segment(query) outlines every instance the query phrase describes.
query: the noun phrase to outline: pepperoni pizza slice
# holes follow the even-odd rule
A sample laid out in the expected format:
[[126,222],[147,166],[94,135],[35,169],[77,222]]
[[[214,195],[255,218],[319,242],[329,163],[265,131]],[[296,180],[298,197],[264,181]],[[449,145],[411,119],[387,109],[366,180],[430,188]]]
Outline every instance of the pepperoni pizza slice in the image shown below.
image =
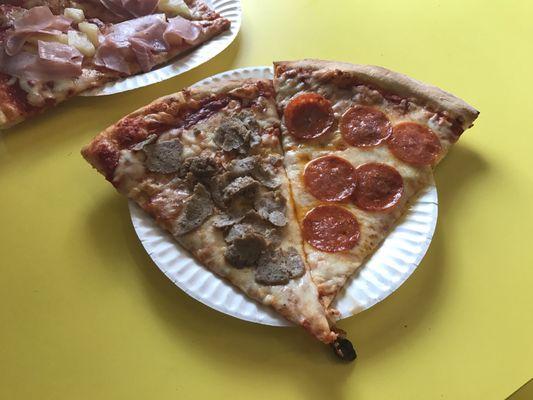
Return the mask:
[[453,95],[400,74],[378,67],[313,60],[300,61],[275,63],[275,85],[279,110],[283,113],[282,128],[285,167],[290,180],[298,218],[300,222],[304,239],[304,248],[313,278],[323,302],[328,306],[351,276],[377,248],[417,195],[431,181],[433,169],[458,139],[464,130],[470,127],[479,112]]
[[279,123],[272,82],[267,80],[225,81],[216,85],[187,90],[162,98],[127,116],[100,134],[82,150],[83,156],[123,194],[133,200],[149,214],[204,266],[232,283],[250,297],[274,309],[289,320],[302,326],[322,342],[334,345],[338,354],[347,359],[356,357],[350,343],[339,335],[330,324],[306,265],[299,226],[295,217],[287,177],[284,170],[279,135]]
[[[94,15],[113,20],[113,14],[106,8],[100,13],[98,7],[71,8],[64,4],[74,6],[79,2],[60,2],[56,4],[55,11],[63,11],[55,15],[48,6],[38,6],[27,9],[11,5],[0,5],[0,129],[9,127],[86,90],[101,86],[110,81],[150,70],[155,66],[167,62],[176,56],[201,44],[229,28],[230,22],[211,10],[200,0],[188,1],[192,9],[183,4],[188,13],[178,8],[171,8],[161,0],[154,5],[161,8],[136,8],[127,2],[120,8],[117,0],[113,11],[117,13],[122,9],[124,19],[127,11],[139,16],[128,15],[128,19],[122,22],[112,23],[89,16]],[[94,3],[79,1],[81,5]],[[130,2],[139,5],[147,3]],[[90,13],[87,17],[84,10]]]

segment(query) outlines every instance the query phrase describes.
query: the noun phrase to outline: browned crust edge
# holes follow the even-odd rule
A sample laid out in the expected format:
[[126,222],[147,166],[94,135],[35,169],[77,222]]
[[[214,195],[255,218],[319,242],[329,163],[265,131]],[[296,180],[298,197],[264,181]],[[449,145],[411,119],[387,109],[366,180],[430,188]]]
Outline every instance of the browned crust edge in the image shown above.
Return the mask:
[[477,110],[459,98],[439,88],[419,81],[397,72],[378,66],[353,64],[341,62],[312,59],[305,59],[296,61],[282,61],[274,63],[276,77],[288,70],[300,70],[317,72],[327,74],[346,74],[356,82],[362,84],[367,84],[398,95],[405,98],[415,98],[423,106],[427,106],[438,111],[448,113],[453,119],[459,119],[464,130],[470,127],[479,114]]
[[[161,130],[161,126],[166,127],[178,126],[185,121],[189,115],[200,110],[204,107],[211,107],[215,111],[225,106],[224,100],[230,92],[235,91],[232,95],[235,99],[253,97],[258,91],[265,95],[273,96],[272,82],[268,80],[246,79],[242,80],[223,81],[192,88],[187,88],[175,93],[157,99],[145,106],[125,116],[99,134],[87,145],[80,151],[84,158],[95,168],[109,180],[111,180],[118,161],[120,151],[146,139],[151,134],[159,134]],[[149,116],[154,118],[144,118]]]

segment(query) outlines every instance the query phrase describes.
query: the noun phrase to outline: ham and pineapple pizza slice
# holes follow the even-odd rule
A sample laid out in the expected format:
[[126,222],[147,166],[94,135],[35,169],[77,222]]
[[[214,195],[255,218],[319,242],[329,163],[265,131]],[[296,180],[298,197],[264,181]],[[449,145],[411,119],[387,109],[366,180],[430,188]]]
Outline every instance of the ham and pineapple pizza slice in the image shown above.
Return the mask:
[[117,79],[150,70],[155,66],[166,62],[178,55],[199,45],[229,28],[230,22],[207,8],[198,6],[199,1],[195,1],[196,8],[204,10],[205,19],[192,20],[171,12],[145,15],[117,23],[108,23],[95,18],[86,18],[83,9],[66,8],[62,14],[55,14],[46,6],[39,6],[28,9],[10,5],[0,5],[0,129],[9,127],[49,108],[79,93]]
[[282,131],[285,165],[294,196],[297,217],[300,222],[305,243],[304,248],[312,275],[324,304],[328,307],[349,278],[376,249],[419,192],[431,182],[433,168],[442,159],[464,130],[470,127],[479,113],[463,101],[448,93],[400,74],[378,67],[313,60],[275,63],[275,86],[279,108],[283,115]]
[[205,20],[216,19],[219,17],[217,13],[210,9],[207,4],[200,0],[8,0],[1,3],[17,6],[28,9],[33,7],[44,6],[48,7],[54,14],[67,14],[75,17],[82,11],[86,18],[96,18],[105,23],[116,23],[152,14],[164,13],[169,17],[174,17],[178,15],[191,20]]
[[303,327],[322,342],[330,344],[346,359],[355,358],[351,344],[333,331],[305,263],[299,227],[294,214],[287,177],[284,170],[279,135],[279,121],[271,81],[250,80],[246,81],[231,81],[211,86],[185,90],[163,98],[127,116],[96,137],[82,152],[83,156],[116,187],[118,191],[133,200],[149,214],[204,266],[232,283],[250,297],[272,308],[289,320]]

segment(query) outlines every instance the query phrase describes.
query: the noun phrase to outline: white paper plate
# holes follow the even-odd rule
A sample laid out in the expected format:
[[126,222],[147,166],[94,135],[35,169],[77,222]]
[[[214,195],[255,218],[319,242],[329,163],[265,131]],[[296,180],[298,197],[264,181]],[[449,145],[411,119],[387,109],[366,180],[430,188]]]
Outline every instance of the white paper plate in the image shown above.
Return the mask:
[[240,0],[204,0],[209,6],[231,22],[231,28],[197,48],[174,59],[171,63],[142,74],[132,76],[113,82],[111,82],[101,87],[82,93],[81,96],[95,96],[108,95],[122,92],[153,84],[173,77],[188,71],[208,61],[220,53],[232,43],[240,30],[242,14]]
[[[436,188],[434,182],[420,194],[416,201],[374,254],[359,270],[343,289],[334,305],[340,312],[340,319],[345,318],[369,308],[393,293],[414,271],[427,251],[436,226],[438,211],[438,200]],[[157,226],[154,220],[145,213],[131,200],[129,206],[133,225],[144,247],[155,263],[167,277],[190,296],[216,310],[241,319],[262,324],[278,326],[292,326],[289,322],[279,316],[269,308],[249,299],[227,282],[209,271],[200,265],[172,239],[171,235]],[[272,71],[271,67],[251,67],[225,72],[206,79],[194,86],[218,81],[222,79],[263,78],[272,78]]]

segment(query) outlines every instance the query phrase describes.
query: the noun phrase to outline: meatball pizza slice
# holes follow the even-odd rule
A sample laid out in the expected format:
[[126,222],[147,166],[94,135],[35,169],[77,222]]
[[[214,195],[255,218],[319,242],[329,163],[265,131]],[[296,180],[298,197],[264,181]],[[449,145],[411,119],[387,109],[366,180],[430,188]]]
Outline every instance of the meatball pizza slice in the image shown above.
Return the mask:
[[378,67],[314,60],[275,63],[275,86],[279,108],[282,113],[282,140],[285,153],[285,165],[294,196],[297,217],[301,225],[305,243],[304,248],[314,281],[325,304],[329,305],[349,278],[377,248],[417,195],[431,181],[433,169],[458,139],[464,130],[470,127],[478,114],[476,110],[453,95],[400,74]]
[[[303,327],[322,342],[339,344],[338,334],[331,327],[305,263],[299,227],[294,214],[287,177],[284,170],[279,135],[279,123],[272,84],[269,80],[225,81],[215,85],[185,90],[160,99],[124,118],[100,134],[82,150],[83,156],[116,187],[119,192],[132,199],[150,215],[204,266],[232,283],[250,297],[272,308],[289,320]],[[340,337],[344,356],[349,358],[345,340]]]

